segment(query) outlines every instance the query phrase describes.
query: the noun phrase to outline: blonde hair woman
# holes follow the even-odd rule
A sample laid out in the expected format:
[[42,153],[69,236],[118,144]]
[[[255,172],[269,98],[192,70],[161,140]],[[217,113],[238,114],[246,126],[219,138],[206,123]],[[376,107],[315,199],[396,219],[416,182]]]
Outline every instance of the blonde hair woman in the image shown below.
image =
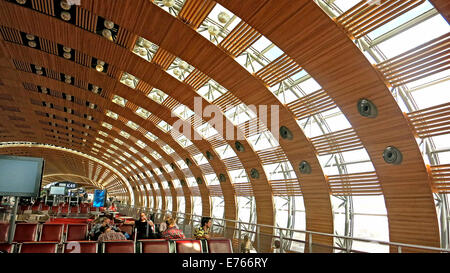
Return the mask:
[[170,215],[168,215],[166,219],[167,229],[163,232],[161,233],[161,237],[165,239],[185,239],[185,236],[182,230],[178,229],[176,226],[176,218],[175,218]]

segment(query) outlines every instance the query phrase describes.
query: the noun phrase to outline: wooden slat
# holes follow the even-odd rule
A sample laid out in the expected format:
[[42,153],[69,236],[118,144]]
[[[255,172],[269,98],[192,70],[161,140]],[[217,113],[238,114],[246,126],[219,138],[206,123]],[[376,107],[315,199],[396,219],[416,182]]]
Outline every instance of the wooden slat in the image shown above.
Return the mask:
[[319,136],[310,139],[311,140],[319,155],[331,154],[334,153],[350,151],[364,148],[361,141],[357,135],[353,128],[350,128]]
[[337,107],[332,98],[331,99],[324,89],[320,89],[299,99],[287,104],[287,108],[291,110],[297,119],[302,119],[307,118],[316,114],[327,111],[333,109]]
[[450,164],[447,164],[443,165],[430,166],[431,178],[432,186],[434,191],[438,193],[450,193]]
[[216,3],[211,0],[186,0],[184,4],[182,9],[178,15],[181,20],[192,27],[193,29],[197,29],[201,24],[210,12],[214,7]]
[[242,20],[232,31],[218,46],[223,49],[234,57],[237,57],[251,45],[258,40],[262,35],[249,25]]
[[375,172],[368,172],[364,173],[355,173],[343,175],[332,175],[328,176],[328,180],[330,188],[331,194],[339,196],[340,195],[351,195],[355,196],[364,195],[381,195],[382,191],[380,183],[378,178]]
[[301,66],[284,53],[279,57],[258,71],[255,76],[263,81],[267,85],[271,87],[288,78],[298,73],[302,70]]
[[377,67],[384,77],[386,82],[395,87],[399,85],[405,84],[422,79],[433,74],[450,69],[450,33],[447,33],[422,45],[421,45],[395,57],[378,64]]
[[412,112],[407,114],[410,122],[416,133],[419,137],[424,138],[442,135],[450,134],[450,102],[442,104]]
[[366,1],[362,1],[336,18],[336,22],[342,25],[344,28],[352,38],[357,39],[391,21],[412,9],[424,3],[426,0],[405,0],[401,1],[393,0],[381,0],[379,5]]

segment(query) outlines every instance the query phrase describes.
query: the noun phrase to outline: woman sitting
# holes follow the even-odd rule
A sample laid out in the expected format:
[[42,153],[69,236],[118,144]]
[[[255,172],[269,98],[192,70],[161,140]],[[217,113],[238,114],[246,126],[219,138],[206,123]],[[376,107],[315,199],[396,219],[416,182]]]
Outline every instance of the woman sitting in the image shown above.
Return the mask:
[[166,217],[166,221],[167,229],[165,230],[161,233],[161,237],[164,239],[185,239],[185,236],[182,230],[178,229],[176,226],[176,219],[171,216]]

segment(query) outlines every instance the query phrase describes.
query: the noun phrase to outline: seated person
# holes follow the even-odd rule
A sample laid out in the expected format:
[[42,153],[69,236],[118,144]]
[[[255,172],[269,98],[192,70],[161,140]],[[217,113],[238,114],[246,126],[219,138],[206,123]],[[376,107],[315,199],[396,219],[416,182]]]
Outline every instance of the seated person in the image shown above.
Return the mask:
[[109,211],[113,211],[116,212],[117,210],[117,208],[116,208],[114,203],[112,203],[110,207],[108,209]]
[[149,220],[147,220],[147,215],[143,212],[141,212],[140,215],[139,219],[132,221],[127,221],[126,224],[134,224],[136,229],[137,229],[137,239],[151,239],[155,237],[154,232],[154,225],[153,221]]
[[164,239],[185,239],[185,234],[184,236],[183,231],[177,228],[175,222],[176,224],[176,221],[171,215],[167,216],[166,221],[167,228],[161,233],[161,237]]
[[210,239],[210,235],[209,235],[211,224],[212,226],[212,221],[210,217],[202,217],[201,222],[201,226],[197,228],[194,232],[194,237],[197,239]]
[[101,234],[101,228],[106,226],[110,226],[112,230],[117,231],[115,232],[120,232],[120,230],[116,228],[117,227],[111,225],[111,221],[108,217],[104,217],[102,218],[101,218],[99,223],[95,224],[92,228],[89,234],[92,240],[98,240],[98,238]]
[[100,229],[101,234],[98,238],[98,242],[111,241],[127,240],[125,236],[120,232],[113,231],[111,227],[109,226],[102,226]]

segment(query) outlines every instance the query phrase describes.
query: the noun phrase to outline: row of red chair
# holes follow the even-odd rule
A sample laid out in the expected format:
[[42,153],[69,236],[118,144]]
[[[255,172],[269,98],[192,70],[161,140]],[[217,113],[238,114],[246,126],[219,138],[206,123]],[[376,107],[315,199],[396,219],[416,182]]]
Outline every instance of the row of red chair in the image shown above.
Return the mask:
[[[198,240],[175,240],[174,242],[176,246],[176,253],[200,253],[204,252],[213,253],[233,253],[230,239],[211,239],[207,241],[208,251],[203,251],[201,242]],[[19,245],[17,251],[19,253],[57,253],[58,249],[58,244],[54,242],[27,242]],[[94,241],[74,241],[64,243],[61,252],[64,253],[98,253],[98,243]],[[103,242],[101,245],[101,253],[136,253],[136,245],[134,241],[113,241],[109,242]],[[158,239],[154,240],[143,240],[137,241],[140,246],[140,253],[170,253],[170,242],[162,239]],[[0,250],[5,251],[9,253],[13,253],[13,246],[8,244],[0,244]]]
[[[79,241],[86,240],[88,232],[88,228],[87,224],[56,224],[48,223],[40,225],[33,223],[16,223],[15,230],[13,242],[18,243],[28,242],[45,241],[57,242],[70,241]],[[9,227],[9,223],[0,223],[0,242],[4,242],[7,241],[7,236]]]
[[88,206],[71,206],[73,207],[65,206],[54,206],[50,207],[46,205],[41,205],[43,206],[22,206],[20,210],[22,212],[23,212],[27,210],[38,211],[48,211],[53,214],[70,214],[68,213],[75,214],[88,214],[91,210],[92,209]]

